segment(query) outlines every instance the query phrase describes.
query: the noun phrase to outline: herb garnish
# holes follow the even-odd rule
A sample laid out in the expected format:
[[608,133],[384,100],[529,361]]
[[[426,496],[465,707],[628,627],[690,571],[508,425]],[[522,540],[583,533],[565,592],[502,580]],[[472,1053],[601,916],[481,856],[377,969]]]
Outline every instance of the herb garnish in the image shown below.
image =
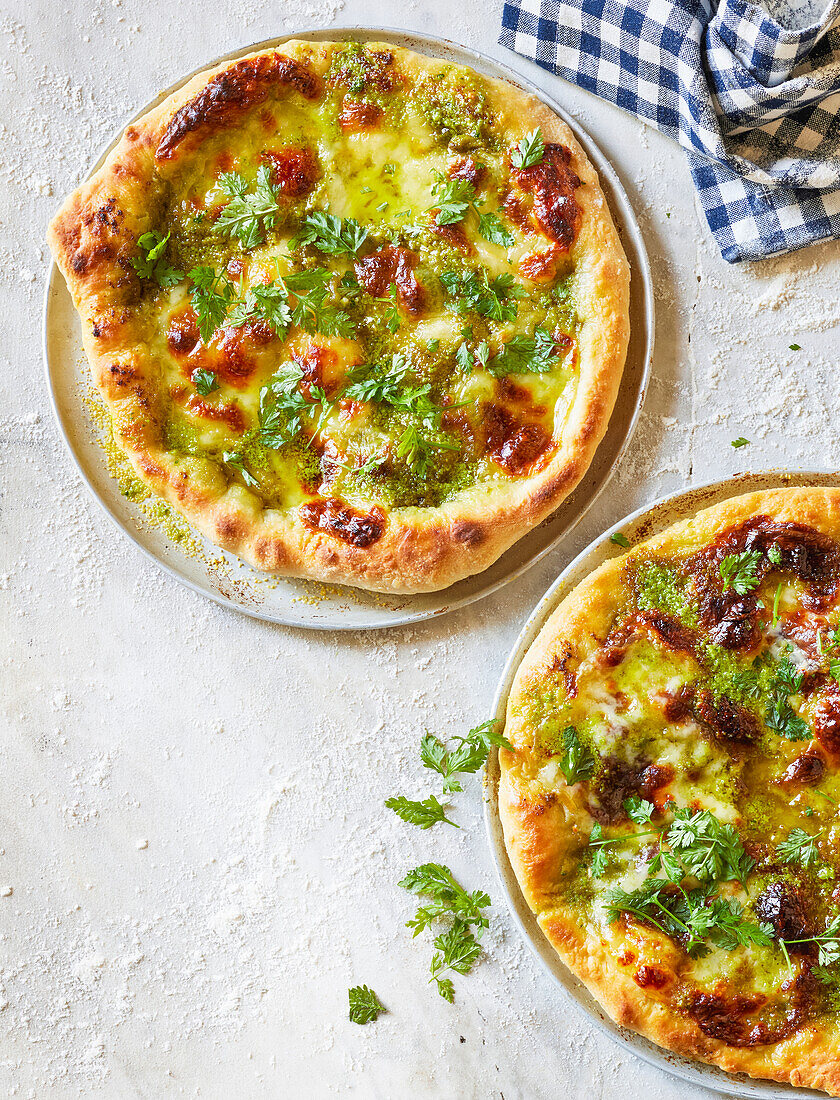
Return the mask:
[[515,319],[518,309],[515,299],[523,297],[525,292],[523,287],[515,283],[512,275],[506,272],[489,280],[488,271],[482,268],[480,272],[461,273],[449,271],[440,274],[440,280],[450,298],[449,305],[455,312],[462,314],[472,311],[496,321],[511,321]]
[[723,587],[724,592],[731,588],[739,595],[744,595],[756,588],[760,582],[756,574],[757,567],[762,557],[762,552],[746,550],[737,554],[725,556],[719,566],[720,575],[724,582]]
[[541,129],[537,128],[522,138],[511,154],[511,162],[514,167],[520,170],[531,167],[541,162],[544,156],[545,148]]
[[628,538],[622,532],[614,532],[610,537],[610,541],[626,549],[630,548],[631,544]]
[[558,763],[568,785],[572,785],[582,780],[590,778],[594,770],[596,761],[592,753],[585,746],[581,745],[575,726],[568,725],[562,732],[562,741],[563,753],[559,758]]
[[431,898],[431,902],[419,907],[414,918],[406,923],[415,937],[438,919],[452,919],[452,925],[434,939],[435,952],[430,965],[431,981],[435,981],[440,995],[451,1004],[454,998],[454,987],[451,979],[440,976],[448,970],[463,974],[469,973],[481,953],[480,939],[484,929],[489,927],[489,920],[481,911],[492,903],[489,897],[484,891],[466,892],[454,878],[450,869],[440,864],[428,863],[411,870],[398,884],[413,893]]
[[196,314],[200,336],[204,345],[208,345],[217,327],[224,323],[231,304],[235,296],[233,285],[224,273],[218,274],[212,267],[199,266],[192,269],[187,275],[193,284],[190,290],[191,303]]
[[349,1002],[349,1021],[362,1025],[375,1020],[385,1010],[374,991],[365,985],[353,987],[348,990]]
[[198,393],[202,396],[207,396],[218,388],[218,379],[214,372],[204,369],[197,369],[192,374],[192,380]]
[[430,796],[426,799],[421,801],[407,799],[403,796],[395,796],[385,800],[385,806],[393,811],[405,822],[416,825],[425,830],[440,822],[444,822],[458,828],[457,824],[446,817],[447,806],[440,803],[435,796]]
[[245,249],[252,249],[264,240],[266,231],[274,228],[279,206],[277,202],[278,189],[271,182],[271,172],[267,165],[263,165],[258,169],[253,192],[248,193],[248,184],[242,176],[234,172],[223,172],[219,178],[219,184],[230,200],[221,212],[215,224],[217,230],[238,239]]
[[515,239],[502,222],[497,213],[490,211],[482,212],[476,202],[476,191],[471,181],[457,178],[449,179],[435,171],[436,181],[432,189],[432,195],[436,202],[437,211],[435,221],[437,225],[442,226],[461,222],[472,207],[478,217],[478,232],[485,240],[508,249],[515,243]]
[[821,833],[810,834],[799,828],[793,828],[787,838],[776,847],[776,855],[785,864],[798,864],[806,869],[818,862],[820,858],[818,844]]
[[294,248],[311,244],[323,253],[334,255],[348,254],[355,257],[368,237],[368,231],[354,219],[343,219],[323,211],[318,211],[303,216],[298,232],[289,244]]
[[164,254],[172,233],[163,236],[153,229],[139,236],[137,243],[140,254],[131,258],[130,263],[139,277],[145,279],[154,279],[162,288],[171,288],[183,279],[183,273],[178,270],[165,259]]
[[495,732],[496,720],[492,719],[468,732],[466,737],[455,736],[456,747],[448,749],[446,743],[428,732],[424,734],[421,740],[420,756],[424,766],[440,774],[444,780],[444,794],[463,790],[459,781],[453,778],[457,773],[473,773],[483,766],[492,747],[502,747],[512,752],[513,747],[504,735]]
[[550,371],[555,365],[559,357],[557,353],[555,339],[547,330],[537,327],[532,337],[521,334],[514,335],[509,341],[502,343],[496,355],[489,361],[487,368],[492,375],[500,377],[513,373],[523,373],[527,372],[544,373]]
[[222,453],[222,459],[226,464],[239,472],[246,484],[251,487],[258,487],[259,483],[247,469],[244,464],[245,460],[243,454],[238,451],[227,451]]
[[739,437],[734,440],[732,440],[730,445],[735,449],[739,449],[749,444],[751,440],[749,440],[744,437]]

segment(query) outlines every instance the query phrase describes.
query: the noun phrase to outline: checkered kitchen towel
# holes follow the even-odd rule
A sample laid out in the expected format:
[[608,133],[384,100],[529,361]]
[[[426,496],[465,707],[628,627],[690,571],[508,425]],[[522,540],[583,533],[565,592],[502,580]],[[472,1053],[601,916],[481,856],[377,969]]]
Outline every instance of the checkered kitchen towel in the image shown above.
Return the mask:
[[840,233],[840,0],[764,0],[764,7],[742,0],[505,0],[500,43],[645,120],[683,145],[710,228],[726,261],[735,262],[787,252]]

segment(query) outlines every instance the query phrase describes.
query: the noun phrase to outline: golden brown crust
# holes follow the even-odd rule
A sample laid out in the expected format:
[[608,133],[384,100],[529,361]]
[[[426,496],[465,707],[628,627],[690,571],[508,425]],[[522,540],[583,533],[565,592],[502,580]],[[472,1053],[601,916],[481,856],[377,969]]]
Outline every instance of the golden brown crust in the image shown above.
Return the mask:
[[[509,697],[505,732],[516,752],[500,751],[499,807],[508,855],[526,900],[537,915],[540,926],[564,962],[578,976],[615,1021],[638,1032],[667,1049],[720,1066],[725,1070],[818,1089],[840,1096],[840,1051],[836,1029],[821,1026],[819,1018],[777,1043],[739,1047],[706,1035],[691,1017],[676,1011],[667,998],[677,979],[680,951],[671,940],[649,928],[618,921],[604,928],[602,935],[587,934],[557,901],[558,887],[570,849],[580,846],[580,834],[587,836],[592,824],[578,784],[547,790],[531,757],[534,733],[526,715],[529,696],[562,668],[571,672],[603,645],[615,613],[627,597],[627,566],[636,558],[683,556],[703,549],[720,532],[757,516],[806,525],[840,542],[840,490],[828,488],[797,488],[758,492],[730,499],[669,528],[624,554],[606,561],[561,601],[526,654],[518,670]],[[657,980],[643,989],[637,977],[640,967],[648,967]],[[633,965],[623,965],[620,960],[631,957]]]
[[[127,308],[131,284],[129,258],[138,236],[151,228],[161,189],[188,150],[205,134],[234,123],[240,111],[258,100],[275,81],[285,82],[303,96],[311,96],[320,81],[319,56],[309,42],[290,42],[277,51],[254,54],[200,74],[129,128],[99,171],[68,198],[49,228],[48,241],[81,316],[85,348],[95,380],[113,415],[115,437],[142,479],[209,539],[264,571],[344,583],[375,590],[405,592],[437,590],[486,568],[516,540],[554,511],[582,478],[605,431],[618,390],[628,342],[629,269],[596,174],[568,127],[544,104],[507,83],[489,81],[491,103],[514,133],[540,126],[547,142],[558,141],[571,150],[571,167],[582,182],[576,193],[581,222],[571,253],[576,263],[584,321],[580,336],[580,376],[574,401],[566,416],[559,445],[544,468],[530,476],[475,489],[435,508],[403,508],[390,512],[381,539],[361,548],[305,523],[296,510],[267,508],[256,494],[228,479],[216,461],[168,453],[161,440],[161,416],[150,357]],[[413,71],[438,72],[444,63],[388,46]]]

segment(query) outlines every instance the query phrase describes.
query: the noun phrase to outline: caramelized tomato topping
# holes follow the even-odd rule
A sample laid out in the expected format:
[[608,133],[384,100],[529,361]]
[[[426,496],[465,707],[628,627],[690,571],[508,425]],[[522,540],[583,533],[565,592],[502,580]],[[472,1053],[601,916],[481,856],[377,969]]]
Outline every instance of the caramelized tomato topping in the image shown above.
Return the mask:
[[373,297],[384,297],[392,284],[396,285],[399,300],[409,314],[416,316],[423,312],[426,300],[425,291],[413,272],[418,259],[409,249],[389,244],[359,260],[353,265],[357,279]]
[[501,467],[514,476],[520,476],[530,471],[538,460],[545,456],[552,446],[552,440],[538,424],[524,424],[501,406],[491,406],[486,415],[484,425],[485,439],[485,453],[490,455]]
[[787,784],[797,783],[806,786],[813,786],[818,784],[822,779],[826,769],[825,761],[816,752],[809,750],[793,760],[789,765],[781,777],[780,782]]
[[382,118],[384,112],[378,105],[345,97],[338,118],[340,128],[346,133],[362,132],[376,128]]
[[486,166],[478,163],[471,157],[461,157],[453,161],[446,172],[450,179],[457,179],[469,182],[478,190],[486,175]]
[[642,988],[651,988],[657,990],[661,989],[668,983],[669,977],[667,972],[657,967],[651,965],[641,964],[637,969],[633,976],[636,983]]
[[242,433],[245,428],[245,418],[238,406],[232,403],[218,405],[210,404],[194,393],[186,403],[186,409],[194,415],[211,421],[224,422],[233,432]]
[[168,347],[172,353],[180,358],[189,356],[201,342],[195,312],[189,307],[183,311],[172,316],[166,334]]
[[437,221],[438,210],[433,210],[430,216],[429,223],[433,232],[452,246],[457,248],[466,255],[474,254],[474,249],[466,234],[463,224],[448,224],[440,225]]
[[272,183],[279,188],[280,193],[290,198],[299,198],[309,194],[314,188],[320,176],[320,167],[313,151],[307,148],[291,146],[278,150],[269,150],[262,152],[260,160],[270,166]]
[[574,240],[582,213],[575,197],[575,189],[581,185],[581,180],[571,168],[571,153],[568,148],[556,143],[547,143],[543,158],[538,164],[517,171],[516,176],[519,187],[533,198],[533,212],[536,221],[544,233],[558,245],[561,251],[567,252]]
[[250,109],[263,103],[277,86],[288,86],[308,99],[315,99],[320,91],[320,82],[317,76],[304,64],[279,53],[274,53],[241,60],[213,78],[195,97],[177,111],[169,123],[155,153],[155,160],[165,161],[173,157],[182,143],[192,134],[204,138],[231,125]]
[[375,507],[367,513],[361,513],[339,499],[332,498],[310,502],[302,505],[299,509],[299,514],[306,525],[334,536],[349,544],[361,548],[366,548],[380,539],[385,530],[386,522],[384,514],[380,509]]
[[522,276],[536,282],[544,282],[553,281],[556,275],[558,260],[564,250],[555,245],[544,251],[532,252],[523,257],[519,264],[519,271]]
[[816,738],[821,746],[829,753],[834,756],[840,756],[840,688],[831,681],[822,695],[816,705],[814,713],[814,728]]

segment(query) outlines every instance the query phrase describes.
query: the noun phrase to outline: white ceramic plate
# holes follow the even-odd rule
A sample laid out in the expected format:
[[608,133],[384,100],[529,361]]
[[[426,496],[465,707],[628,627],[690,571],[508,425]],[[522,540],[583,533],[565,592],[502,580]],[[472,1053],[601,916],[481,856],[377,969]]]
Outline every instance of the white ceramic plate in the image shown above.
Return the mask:
[[[445,40],[391,29],[358,27],[299,33],[265,41],[210,61],[159,94],[133,117],[138,119],[197,73],[255,50],[273,48],[294,37],[315,40],[383,40],[476,69],[486,75],[509,80],[541,98],[569,124],[598,172],[631,265],[631,341],[619,395],[609,428],[583,481],[550,518],[521,539],[487,570],[439,592],[409,596],[386,595],[306,581],[270,578],[193,534],[191,552],[169,536],[173,528],[150,520],[141,507],[123,497],[111,473],[90,414],[88,370],[82,347],[79,322],[63,279],[54,264],[50,270],[44,305],[44,350],[48,384],[57,421],[81,476],[107,514],[130,539],[180,582],[222,604],[275,623],[322,629],[361,629],[400,625],[440,615],[492,593],[539,561],[578,523],[607,482],[634,429],[645,394],[651,362],[654,328],[651,277],[643,238],[628,199],[612,167],[582,129],[562,108],[518,75],[488,57]],[[96,171],[118,138],[114,138],[90,172]]]
[[[669,1052],[611,1020],[579,979],[563,963],[543,933],[522,894],[507,855],[498,807],[499,759],[495,753],[488,759],[484,787],[486,827],[501,885],[514,920],[525,941],[565,996],[582,1010],[601,1031],[648,1062],[692,1084],[700,1085],[726,1095],[764,1100],[825,1099],[825,1093],[771,1082],[757,1081]],[[804,485],[840,486],[840,472],[771,472],[747,474],[683,491],[636,511],[608,530],[573,560],[550,587],[526,622],[508,659],[500,681],[492,713],[500,722],[504,722],[510,689],[524,655],[562,599],[604,561],[623,552],[609,537],[620,530],[634,545],[707,507],[744,493],[764,489]]]

